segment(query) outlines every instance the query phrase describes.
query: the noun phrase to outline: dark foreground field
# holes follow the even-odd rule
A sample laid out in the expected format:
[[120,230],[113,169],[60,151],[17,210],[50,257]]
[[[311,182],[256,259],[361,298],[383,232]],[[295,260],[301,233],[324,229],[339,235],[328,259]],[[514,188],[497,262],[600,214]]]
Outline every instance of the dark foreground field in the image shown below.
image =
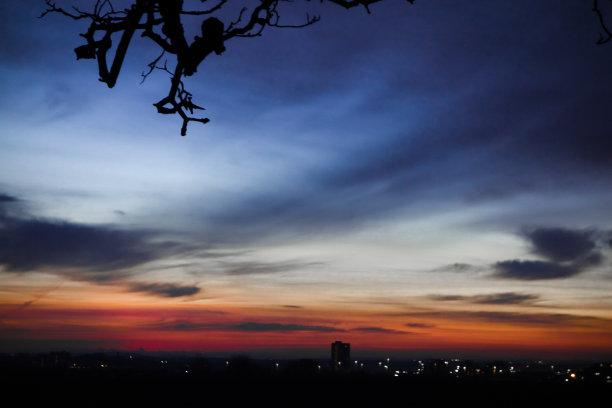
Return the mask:
[[612,385],[605,383],[601,384],[582,382],[569,383],[542,381],[532,379],[461,379],[426,377],[400,377],[360,375],[276,375],[256,373],[180,373],[110,370],[89,371],[77,370],[50,370],[29,369],[3,373],[1,383],[5,401],[15,398],[16,406],[57,406],[144,407],[157,406],[180,407],[245,407],[254,406],[307,407],[336,406],[340,407],[369,406],[391,406],[396,407],[429,406],[546,407],[567,407],[607,406],[612,395]]

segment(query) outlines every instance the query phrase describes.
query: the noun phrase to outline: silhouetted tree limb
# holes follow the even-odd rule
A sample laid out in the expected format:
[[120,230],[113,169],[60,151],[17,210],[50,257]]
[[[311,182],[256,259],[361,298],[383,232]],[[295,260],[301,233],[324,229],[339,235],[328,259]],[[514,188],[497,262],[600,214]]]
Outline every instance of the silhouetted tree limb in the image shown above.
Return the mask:
[[594,0],[593,6],[593,10],[598,17],[600,25],[604,32],[604,34],[600,34],[600,37],[597,43],[600,44],[604,44],[608,42],[612,39],[612,32],[608,28],[605,22],[603,14],[600,9],[598,0]]
[[[200,0],[201,8],[192,10],[184,9],[184,0],[131,0],[131,6],[122,10],[115,9],[111,0],[96,0],[92,11],[83,11],[75,7],[69,10],[59,7],[51,0],[45,0],[47,7],[39,17],[54,13],[76,20],[89,20],[90,24],[86,32],[81,34],[86,43],[75,48],[77,59],[97,59],[99,80],[111,88],[115,86],[133,35],[140,31],[140,36],[149,39],[162,50],[161,55],[146,66],[150,69],[142,74],[143,81],[157,69],[170,75],[170,88],[168,94],[154,105],[160,114],[178,114],[183,121],[181,135],[186,135],[187,125],[190,121],[207,123],[210,119],[193,117],[194,110],[205,110],[192,102],[192,94],[185,90],[183,77],[193,75],[203,60],[213,53],[219,55],[225,51],[227,41],[236,37],[255,37],[260,35],[266,27],[287,28],[297,28],[306,27],[319,21],[319,16],[306,15],[305,20],[298,24],[281,24],[279,6],[297,0],[251,0],[252,6],[242,8],[232,22],[224,23],[217,14],[230,0]],[[185,39],[182,16],[203,16],[200,32],[191,42]],[[386,0],[318,0],[322,3],[327,2],[348,9],[361,6],[370,14],[370,6]],[[603,44],[612,40],[612,35],[600,10],[598,0],[594,0],[593,7],[603,32],[597,44]],[[168,59],[161,66],[160,61],[166,54],[175,57],[174,69],[168,68]],[[113,37],[119,37],[110,67],[107,61],[113,48]],[[412,4],[415,0],[405,0]]]
[[[75,48],[76,59],[97,59],[99,80],[111,88],[115,85],[134,33],[140,32],[140,36],[149,39],[162,49],[162,53],[148,65],[148,71],[142,74],[143,81],[157,69],[170,75],[170,88],[168,94],[154,105],[160,114],[178,114],[183,120],[181,134],[186,135],[187,125],[190,121],[207,123],[210,119],[193,117],[194,110],[205,109],[192,102],[192,94],[185,89],[182,77],[193,75],[202,61],[212,53],[219,55],[225,51],[225,43],[235,37],[258,37],[266,27],[287,28],[299,28],[311,25],[319,21],[319,17],[307,15],[302,24],[280,24],[279,5],[293,0],[257,0],[252,7],[242,9],[233,21],[226,24],[214,16],[229,0],[199,0],[203,8],[192,10],[184,9],[184,0],[133,0],[131,6],[122,10],[115,9],[111,0],[96,0],[92,11],[83,11],[75,7],[69,10],[59,7],[52,0],[45,0],[47,7],[40,17],[55,13],[77,20],[85,19],[91,21],[87,31],[81,34],[86,43]],[[201,22],[201,33],[190,42],[185,37],[182,16],[209,16]],[[364,0],[354,1],[328,0],[347,9],[361,5],[369,12],[369,6],[383,0]],[[176,61],[173,69],[169,69],[167,59],[161,64],[164,55],[173,55]],[[113,41],[118,35],[119,39],[109,66]]]

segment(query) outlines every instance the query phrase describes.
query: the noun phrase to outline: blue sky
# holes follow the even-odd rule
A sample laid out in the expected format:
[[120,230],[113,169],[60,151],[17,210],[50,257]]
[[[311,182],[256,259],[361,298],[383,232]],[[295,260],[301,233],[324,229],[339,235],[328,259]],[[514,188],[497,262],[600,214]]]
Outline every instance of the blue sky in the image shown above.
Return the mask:
[[[500,317],[574,316],[598,320],[593,329],[609,340],[611,312],[612,189],[611,46],[596,44],[600,29],[588,2],[472,1],[388,2],[348,11],[334,5],[305,2],[281,5],[281,16],[288,22],[301,22],[307,10],[322,17],[317,24],[300,30],[267,28],[261,37],[231,39],[223,56],[210,55],[185,83],[212,122],[205,125],[190,122],[187,136],[180,137],[180,119],[157,114],[152,104],[166,94],[170,79],[158,71],[141,84],[140,75],[160,52],[149,40],[135,38],[115,89],[98,82],[96,62],[73,57],[86,25],[55,14],[38,19],[45,2],[10,2],[0,5],[3,15],[11,16],[0,30],[0,240],[0,294],[7,309],[33,301],[50,308],[54,297],[81,299],[66,286],[85,285],[81,290],[109,291],[161,302],[185,302],[205,308],[222,305],[254,310],[267,324],[315,326],[323,324],[304,311],[318,308],[352,316],[334,322],[340,328],[372,321],[371,311],[389,314],[410,311],[412,317],[435,319],[444,311],[450,317],[499,322]],[[283,309],[285,314],[260,314],[271,305],[300,307]],[[24,336],[6,328],[3,335],[9,345]],[[398,330],[395,319],[379,329]],[[185,22],[188,34],[200,23]],[[92,2],[78,1],[84,9]]]

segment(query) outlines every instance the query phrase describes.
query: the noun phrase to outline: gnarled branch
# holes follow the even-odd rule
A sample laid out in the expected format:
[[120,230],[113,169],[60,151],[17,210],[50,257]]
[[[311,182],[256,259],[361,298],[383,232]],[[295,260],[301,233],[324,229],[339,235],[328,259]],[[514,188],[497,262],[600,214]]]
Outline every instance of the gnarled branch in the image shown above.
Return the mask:
[[[91,21],[87,31],[81,34],[86,43],[75,48],[76,59],[97,59],[99,79],[110,88],[115,86],[133,36],[139,31],[142,38],[147,38],[163,50],[160,56],[147,65],[149,70],[142,74],[143,81],[158,69],[170,75],[170,88],[168,94],[154,105],[160,114],[178,114],[183,120],[181,134],[185,136],[188,122],[208,123],[209,118],[192,117],[194,110],[204,110],[192,101],[192,94],[185,89],[182,77],[194,75],[202,61],[213,53],[219,55],[226,51],[225,43],[232,38],[259,36],[266,27],[285,28],[302,28],[316,23],[321,18],[307,14],[303,22],[296,24],[281,24],[279,6],[294,0],[257,0],[253,6],[242,9],[233,21],[225,23],[216,14],[229,0],[202,1],[203,9],[184,10],[184,0],[134,0],[129,8],[119,10],[114,7],[111,0],[96,0],[92,11],[83,11],[75,7],[70,10],[59,7],[51,0],[45,0],[47,7],[40,17],[55,13],[76,20],[86,19]],[[201,24],[201,33],[190,41],[185,37],[182,20],[184,16],[205,16]],[[384,0],[327,0],[346,9],[362,5],[370,13],[369,6]],[[176,59],[174,70],[168,69],[168,59],[161,66],[160,62],[164,54]],[[112,63],[108,64],[109,52],[114,48]],[[113,47],[113,37],[119,37],[117,45]]]

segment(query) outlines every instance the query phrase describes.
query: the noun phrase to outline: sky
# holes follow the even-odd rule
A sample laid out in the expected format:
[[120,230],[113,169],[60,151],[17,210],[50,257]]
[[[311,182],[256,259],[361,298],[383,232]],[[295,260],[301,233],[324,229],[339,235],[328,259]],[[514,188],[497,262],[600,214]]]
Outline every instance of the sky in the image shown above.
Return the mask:
[[[601,29],[589,1],[517,0],[382,2],[366,10],[304,1],[280,5],[281,22],[302,23],[307,12],[322,19],[303,29],[267,28],[260,37],[228,39],[223,55],[210,55],[184,83],[211,123],[190,123],[186,137],[180,137],[181,118],[158,114],[152,104],[166,95],[170,82],[166,73],[157,70],[142,83],[141,75],[161,50],[148,39],[135,35],[116,86],[111,90],[99,81],[95,60],[76,60],[73,49],[82,44],[87,22],[53,14],[39,20],[44,1],[1,1],[0,56],[0,351],[127,349],[327,356],[332,341],[350,342],[353,354],[382,353],[405,356],[525,356],[541,358],[612,358],[612,44],[596,45]],[[91,10],[95,1],[60,0],[58,6]],[[186,33],[193,35],[201,20],[185,20]],[[218,16],[227,23],[236,16],[230,8]]]

